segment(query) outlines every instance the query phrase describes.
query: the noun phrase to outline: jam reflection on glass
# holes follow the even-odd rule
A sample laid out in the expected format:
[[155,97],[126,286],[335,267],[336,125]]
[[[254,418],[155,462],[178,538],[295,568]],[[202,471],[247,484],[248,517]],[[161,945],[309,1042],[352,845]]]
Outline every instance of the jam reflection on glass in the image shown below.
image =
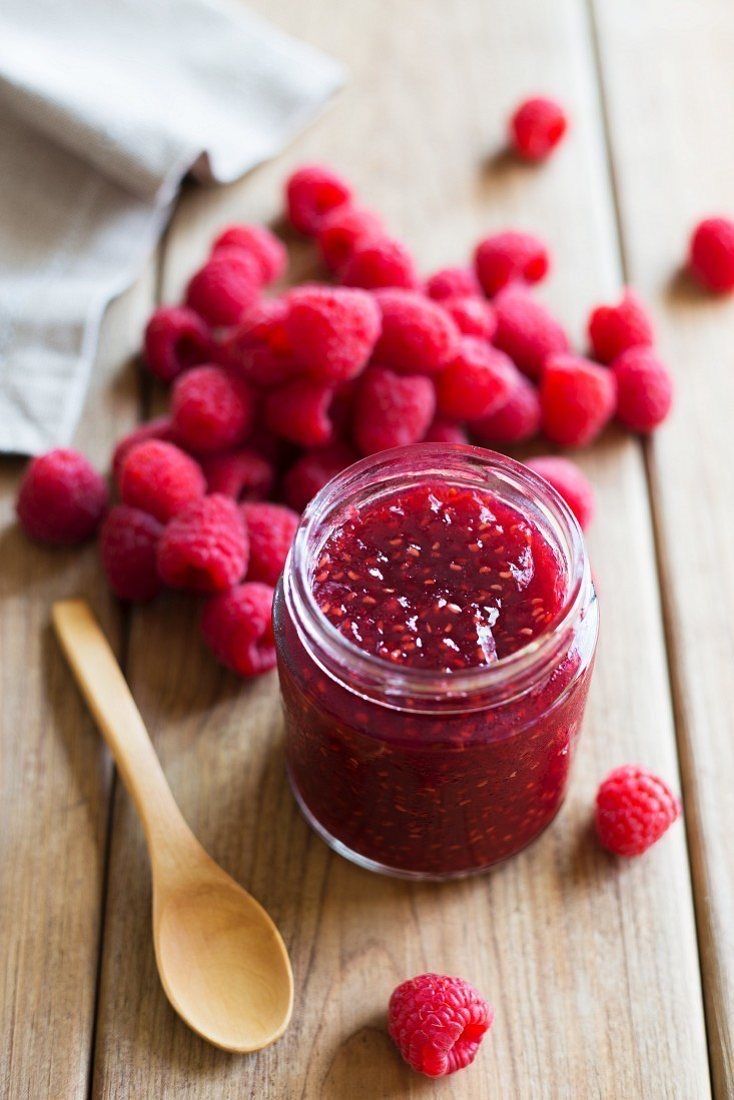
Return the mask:
[[[488,454],[469,448],[451,448],[453,474],[430,458],[440,448],[407,448],[401,462],[414,476],[377,479],[370,492],[369,463],[351,495],[346,487],[314,544],[295,548],[275,600],[280,679],[286,717],[287,759],[293,788],[308,818],[332,845],[363,864],[398,873],[442,877],[483,869],[523,848],[547,826],[561,805],[586,698],[596,635],[596,609],[593,594],[571,624],[564,617],[571,593],[569,561],[537,501],[525,509],[521,491],[508,500],[484,478],[460,477],[464,454]],[[285,598],[298,568],[309,595],[311,629],[305,629],[295,601]],[[536,477],[507,459],[491,458],[530,479],[528,493],[552,493]],[[431,467],[416,478],[415,461]]]

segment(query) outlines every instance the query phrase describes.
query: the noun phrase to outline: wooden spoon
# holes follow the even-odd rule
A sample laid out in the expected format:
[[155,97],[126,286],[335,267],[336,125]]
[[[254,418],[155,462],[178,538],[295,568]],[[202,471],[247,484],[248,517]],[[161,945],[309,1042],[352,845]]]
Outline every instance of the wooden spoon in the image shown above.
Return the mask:
[[153,888],[153,934],[156,960],[163,988],[173,1007],[193,1030],[216,1046],[235,1053],[259,1050],[278,1039],[286,1029],[292,1012],[293,980],[287,950],[276,927],[266,911],[210,858],[188,827],[176,805],[140,715],[110,647],[88,605],[82,599],[56,602],[51,615],[58,638],[143,822],[151,861]]

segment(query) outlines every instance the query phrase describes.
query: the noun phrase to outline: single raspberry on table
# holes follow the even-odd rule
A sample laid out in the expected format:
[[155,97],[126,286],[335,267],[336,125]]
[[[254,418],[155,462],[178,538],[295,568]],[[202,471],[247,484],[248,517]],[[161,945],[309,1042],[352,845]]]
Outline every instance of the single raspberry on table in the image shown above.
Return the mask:
[[251,447],[240,450],[202,457],[201,464],[209,494],[220,493],[236,500],[262,500],[268,497],[272,490],[275,478],[274,463]]
[[261,290],[261,270],[257,260],[249,253],[227,249],[214,254],[190,280],[186,290],[186,305],[200,315],[212,326],[219,327],[237,324],[247,310],[252,307],[259,297]]
[[171,419],[167,416],[160,416],[142,424],[126,435],[116,444],[112,458],[112,472],[115,482],[119,484],[122,462],[132,448],[140,443],[153,440],[175,443],[176,438]]
[[681,814],[681,803],[661,778],[643,766],[626,765],[612,771],[601,784],[597,793],[595,820],[597,833],[602,846],[616,855],[628,857],[640,855],[656,843]]
[[509,356],[520,370],[534,380],[539,378],[545,362],[550,355],[569,350],[569,341],[565,330],[546,308],[524,291],[516,288],[509,288],[497,296],[494,302],[497,322],[494,343]]
[[462,425],[440,417],[436,417],[428,429],[424,437],[424,442],[462,444],[466,444],[469,442],[467,434]]
[[615,377],[613,372],[579,356],[558,353],[547,360],[540,383],[540,397],[543,430],[548,439],[562,446],[579,447],[589,444],[598,436],[615,411],[616,397]]
[[371,366],[362,377],[355,401],[353,434],[359,451],[365,456],[388,448],[411,444],[422,440],[433,419],[436,405],[435,390],[431,380],[421,375],[401,375],[383,366]]
[[314,496],[337,474],[357,460],[357,456],[345,443],[337,442],[326,446],[308,451],[297,459],[284,476],[282,485],[283,497],[287,504],[297,511],[302,511]]
[[172,517],[203,496],[206,489],[205,478],[198,463],[174,444],[154,439],[131,446],[120,467],[119,489],[123,502],[131,507],[140,509],[156,517],[161,523],[167,523]]
[[240,507],[248,533],[250,549],[250,553],[247,580],[261,581],[274,586],[279,578],[299,522],[299,514],[287,506],[266,502],[261,503],[245,503]]
[[302,371],[302,367],[297,363],[291,342],[286,332],[285,321],[288,311],[288,305],[285,298],[262,298],[247,312],[241,322],[228,333],[221,344],[220,357],[222,363],[236,372],[244,380],[257,387],[266,388],[279,385]]
[[632,347],[653,345],[654,339],[654,330],[650,319],[645,308],[635,293],[629,289],[625,289],[620,301],[613,305],[602,305],[595,308],[589,317],[588,331],[593,357],[602,363],[607,364]]
[[262,285],[268,285],[284,274],[287,264],[287,252],[282,242],[267,227],[251,224],[237,224],[226,227],[217,237],[212,245],[212,255],[225,250],[241,251],[251,255],[256,262],[259,270],[260,281]]
[[546,97],[534,97],[523,101],[512,115],[509,125],[509,138],[512,147],[521,158],[532,161],[539,161],[545,159],[561,141],[568,127],[568,121],[564,110],[558,102]]
[[477,279],[484,293],[490,298],[510,284],[518,282],[533,284],[542,280],[549,270],[550,262],[548,251],[544,243],[533,235],[525,232],[508,230],[487,237],[480,241],[475,250],[474,261]]
[[611,368],[616,380],[617,392],[616,415],[620,422],[633,431],[645,433],[651,431],[665,420],[671,408],[673,399],[673,381],[669,370],[657,357],[651,348],[635,347],[625,352],[613,361]]
[[326,216],[334,210],[352,201],[352,191],[350,185],[328,167],[317,165],[306,165],[295,171],[286,182],[286,207],[288,219],[293,227],[300,232],[312,236],[318,233]]
[[69,546],[83,542],[94,534],[100,524],[108,503],[108,491],[106,482],[85,456],[72,449],[55,449],[33,459],[26,468],[20,482],[16,503],[16,513],[23,531],[34,540],[52,545]]
[[392,288],[416,289],[420,283],[414,261],[410,253],[402,243],[390,238],[383,237],[360,243],[355,249],[339,273],[339,280],[343,285],[367,289]]
[[511,360],[500,350],[475,337],[462,337],[457,353],[449,365],[438,376],[435,383],[438,413],[450,419],[461,420],[487,416],[498,409],[508,400],[516,383],[518,372]]
[[333,434],[333,423],[329,414],[334,396],[334,388],[312,379],[296,379],[268,392],[264,406],[266,427],[274,434],[287,441],[306,447],[321,446],[331,441]]
[[208,326],[199,314],[188,308],[168,306],[155,311],[148,322],[144,333],[144,356],[146,364],[151,372],[164,382],[170,382],[190,367],[210,360],[214,350],[214,344]]
[[249,553],[249,543],[244,521],[238,506],[232,499],[221,494],[214,494],[196,501],[174,517],[165,528],[158,543],[157,560],[160,577],[169,587],[196,592],[207,593],[226,590],[241,580],[246,571]]
[[380,290],[375,294],[382,317],[382,329],[374,354],[376,362],[402,373],[436,374],[449,364],[458,351],[461,337],[458,328],[441,304],[435,302],[416,291],[392,288]]
[[728,292],[734,290],[734,221],[723,217],[711,217],[700,222],[695,229],[691,239],[689,251],[689,267],[691,272],[703,287],[717,293]]
[[471,268],[459,266],[441,268],[426,280],[425,291],[429,298],[439,301],[446,299],[475,297],[480,294],[480,287],[474,272]]
[[164,527],[155,517],[144,511],[122,504],[114,506],[104,520],[100,534],[100,551],[103,568],[109,584],[115,594],[121,599],[139,602],[147,602],[155,597],[161,586],[157,565],[157,546]]
[[265,672],[275,667],[276,657],[272,620],[273,589],[268,585],[255,581],[248,581],[207,600],[202,614],[200,628],[204,641],[220,663],[242,677],[251,677]]
[[327,214],[322,220],[318,234],[318,245],[320,253],[327,267],[334,272],[341,270],[356,248],[370,240],[385,236],[381,220],[374,211],[358,206],[344,205]]
[[529,459],[526,464],[547,481],[567,503],[583,530],[587,529],[593,518],[595,511],[595,494],[590,481],[575,463],[563,457],[549,455]]
[[465,335],[478,337],[488,342],[492,340],[495,334],[497,326],[496,314],[491,304],[477,297],[465,297],[443,298],[440,303],[453,320],[460,332]]
[[296,288],[287,296],[287,310],[284,322],[285,332],[297,359],[311,377],[333,384],[349,380],[361,372],[372,354],[379,336],[381,326],[380,311],[373,295],[358,289],[313,285]]
[[506,446],[527,442],[539,433],[541,422],[541,411],[539,394],[535,386],[522,375],[519,375],[507,401],[498,410],[479,420],[472,420],[470,427],[472,433],[481,443],[499,446]]
[[388,1009],[388,1031],[405,1061],[414,1069],[430,1077],[441,1077],[466,1067],[473,1062],[483,1037],[493,1024],[494,1014],[492,1007],[470,983],[460,978],[427,973],[404,982],[392,992]]
[[196,452],[205,453],[220,451],[236,446],[244,441],[252,429],[254,417],[254,398],[247,384],[234,373],[218,366],[209,364],[193,368],[175,381],[172,392],[171,408],[174,431],[183,445]]

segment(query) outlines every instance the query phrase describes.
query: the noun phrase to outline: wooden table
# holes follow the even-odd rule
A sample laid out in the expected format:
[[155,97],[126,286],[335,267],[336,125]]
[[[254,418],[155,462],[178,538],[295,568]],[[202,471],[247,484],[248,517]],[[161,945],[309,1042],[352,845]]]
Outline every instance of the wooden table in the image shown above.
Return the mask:
[[[133,362],[144,320],[156,302],[174,300],[217,226],[231,218],[266,220],[278,213],[280,184],[290,166],[310,158],[334,162],[414,248],[424,269],[463,258],[481,232],[507,224],[535,229],[551,243],[555,273],[542,292],[580,339],[588,308],[630,280],[652,304],[663,354],[676,372],[678,405],[671,421],[648,444],[615,430],[579,459],[599,490],[599,514],[588,540],[601,595],[603,625],[595,683],[571,795],[558,823],[529,851],[488,876],[449,885],[417,885],[381,879],[332,856],[300,818],[284,780],[276,678],[244,686],[216,667],[196,643],[194,602],[165,598],[149,609],[122,611],[106,593],[94,551],[53,553],[27,544],[13,525],[12,504],[20,463],[3,462],[1,674],[3,823],[0,843],[3,992],[0,1086],[3,1097],[243,1098],[335,1100],[387,1097],[648,1098],[734,1097],[734,728],[734,305],[694,293],[676,273],[691,223],[708,211],[733,211],[734,9],[728,0],[554,0],[341,0],[258,0],[261,12],[346,61],[352,82],[328,113],[283,156],[233,187],[185,193],[158,254],[138,284],[109,310],[78,444],[104,464],[113,440],[160,404]],[[297,1004],[292,1026],[278,1046],[252,1057],[230,1057],[200,1042],[172,1013],[157,981],[149,932],[149,879],[141,831],[48,630],[50,600],[75,593],[89,597],[115,644],[182,809],[214,857],[263,901],[283,929],[296,968]],[[473,1069],[432,1085],[402,1066],[384,1031],[384,1006],[395,983],[426,968],[465,975],[494,1001],[497,1022]],[[589,815],[596,784],[609,767],[632,759],[651,765],[684,791],[685,819],[647,858],[625,864],[606,857],[589,838]],[[541,170],[519,167],[498,154],[505,117],[520,96],[538,90],[554,93],[571,109],[574,130],[560,152]],[[293,255],[298,278],[316,269],[305,246]]]

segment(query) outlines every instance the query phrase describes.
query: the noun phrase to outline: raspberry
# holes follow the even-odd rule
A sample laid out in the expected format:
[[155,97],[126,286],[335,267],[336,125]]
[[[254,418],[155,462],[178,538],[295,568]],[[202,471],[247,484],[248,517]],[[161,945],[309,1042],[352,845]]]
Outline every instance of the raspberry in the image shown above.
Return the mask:
[[273,668],[276,662],[276,655],[272,623],[272,610],[273,590],[267,585],[257,582],[246,582],[207,601],[201,619],[201,632],[205,642],[222,664],[239,675],[246,677],[257,675]]
[[539,378],[546,358],[552,354],[567,351],[569,347],[568,337],[562,327],[543,306],[522,290],[508,289],[498,296],[495,302],[497,325],[493,343],[511,357],[519,369],[532,378]]
[[121,599],[147,603],[157,594],[161,585],[157,567],[157,545],[164,528],[156,518],[148,513],[122,504],[114,507],[106,517],[100,532],[100,550],[103,568],[110,586],[115,594]]
[[577,465],[566,458],[555,456],[543,456],[528,460],[527,465],[547,481],[567,503],[583,530],[587,530],[595,511],[595,497],[592,485]]
[[416,373],[434,374],[443,369],[459,351],[460,334],[454,322],[442,306],[417,292],[403,289],[386,289],[376,294],[382,317],[382,331],[374,353],[377,362],[402,373]]
[[607,364],[631,347],[653,345],[654,337],[653,327],[644,307],[633,291],[626,289],[618,304],[610,306],[602,305],[593,310],[589,318],[588,327],[589,338],[594,358],[603,363]]
[[206,486],[204,477],[199,464],[173,444],[153,439],[137,444],[129,450],[120,467],[119,488],[123,503],[149,513],[164,523],[204,495]]
[[333,426],[329,414],[334,392],[332,388],[319,382],[306,379],[297,379],[268,392],[265,402],[265,421],[268,429],[285,440],[307,447],[318,446],[330,442],[333,432]]
[[414,1069],[430,1077],[442,1077],[465,1067],[473,1062],[484,1034],[490,1029],[494,1018],[493,1009],[471,984],[460,978],[427,973],[404,982],[392,992],[388,1009],[388,1031],[405,1061]]
[[283,495],[286,502],[297,511],[302,511],[314,496],[338,473],[356,461],[357,456],[344,443],[335,443],[325,447],[309,451],[298,458],[283,479]]
[[489,303],[476,297],[455,297],[441,300],[442,306],[452,318],[460,332],[465,335],[478,337],[488,342],[492,340],[495,334],[497,325],[496,316],[493,308]]
[[246,448],[237,451],[203,457],[201,463],[209,494],[219,493],[236,499],[259,500],[267,498],[273,487],[275,473],[272,462],[252,448]]
[[439,443],[468,444],[468,438],[466,432],[462,426],[447,420],[437,417],[430,426],[424,437],[425,442]]
[[403,244],[390,238],[383,237],[362,243],[356,247],[340,272],[340,280],[343,285],[368,289],[395,287],[406,289],[416,289],[419,282],[413,259]]
[[295,511],[285,506],[272,503],[250,503],[241,506],[241,512],[244,518],[249,537],[250,555],[247,579],[261,581],[274,586],[283,570],[284,564],[299,522],[299,516]]
[[204,593],[222,591],[234,586],[243,576],[248,564],[249,544],[244,522],[238,507],[232,499],[221,494],[215,494],[195,501],[171,520],[165,528],[158,545],[157,560],[160,577],[169,587]]
[[288,219],[295,229],[307,235],[316,235],[327,215],[332,211],[350,202],[352,197],[351,187],[330,169],[316,165],[309,165],[296,170],[286,182],[286,202]]
[[260,267],[257,260],[249,253],[227,249],[214,254],[190,280],[186,292],[186,304],[214,327],[235,325],[247,310],[256,302],[260,294],[261,284]]
[[647,768],[633,765],[625,765],[612,771],[601,784],[597,793],[595,822],[598,836],[602,846],[617,855],[629,857],[640,855],[657,842],[681,814],[681,804],[665,783]]
[[616,399],[615,375],[609,370],[580,357],[569,354],[559,354],[551,357],[546,363],[540,385],[540,398],[544,433],[552,441],[563,446],[580,447],[592,442],[599,434],[614,412]]
[[112,462],[112,471],[115,481],[119,484],[120,472],[124,459],[131,449],[138,444],[152,439],[176,443],[175,433],[171,420],[166,416],[161,416],[144,423],[123,437],[117,444],[113,453]]
[[387,448],[410,444],[422,440],[433,419],[436,404],[434,387],[431,379],[418,375],[400,375],[385,367],[373,366],[365,372],[355,399],[354,435],[358,448],[364,456]]
[[689,266],[692,273],[702,286],[714,292],[726,292],[734,290],[734,222],[724,217],[712,217],[700,222],[693,233],[690,244]]
[[440,269],[427,279],[425,286],[425,291],[429,298],[439,301],[446,299],[476,297],[481,291],[474,272],[469,268],[456,266]]
[[198,313],[184,307],[164,307],[155,311],[146,326],[144,338],[144,350],[145,362],[152,373],[164,382],[170,382],[188,368],[209,360],[213,352],[213,342],[208,327]]
[[457,354],[448,367],[436,379],[436,395],[438,411],[441,415],[458,420],[487,416],[499,408],[508,400],[515,385],[518,373],[511,360],[502,352],[483,341],[473,337],[463,337]]
[[323,218],[318,235],[318,244],[321,255],[328,268],[335,272],[340,270],[352,255],[355,249],[370,240],[384,236],[381,220],[375,212],[356,206],[346,205],[338,208]]
[[215,240],[212,249],[213,255],[220,251],[231,249],[235,252],[245,252],[252,256],[257,263],[261,285],[268,285],[280,277],[285,271],[287,263],[287,253],[284,245],[270,230],[262,226],[246,224],[235,224],[224,229]]
[[506,231],[488,237],[479,242],[475,251],[474,260],[477,277],[485,294],[491,298],[509,284],[519,281],[531,284],[541,281],[548,272],[550,262],[548,252],[543,242],[533,235],[517,231]]
[[492,445],[510,445],[528,441],[540,431],[541,415],[540,402],[537,390],[522,374],[516,378],[516,383],[506,403],[491,415],[471,423],[471,430],[480,442]]
[[37,541],[62,546],[70,546],[84,541],[93,535],[99,525],[107,506],[108,492],[105,480],[92,466],[86,457],[72,449],[56,449],[33,459],[26,468],[20,482],[16,503],[16,511],[19,522],[26,535]]
[[636,432],[650,432],[666,418],[671,408],[673,396],[673,382],[670,373],[650,348],[637,347],[630,349],[615,359],[611,366],[617,385],[617,418],[627,427]]
[[205,365],[190,370],[174,382],[171,405],[173,425],[177,436],[183,444],[194,451],[202,453],[220,451],[241,443],[252,430],[254,409],[252,393],[243,381],[221,367]]
[[285,299],[267,299],[263,298],[248,311],[240,324],[229,333],[223,342],[221,349],[222,362],[233,369],[245,380],[256,386],[265,388],[281,384],[299,372],[301,368],[295,361],[291,344],[287,336],[284,323],[288,312],[288,306]]
[[284,324],[286,335],[294,349],[298,360],[311,375],[321,381],[333,383],[345,381],[359,374],[369,359],[380,333],[380,312],[373,296],[361,290],[322,286],[303,286],[292,291],[288,296],[287,312]]
[[510,142],[516,153],[525,160],[538,161],[545,159],[560,141],[567,130],[568,122],[563,108],[556,101],[543,97],[533,97],[521,103],[510,120],[509,129]]

